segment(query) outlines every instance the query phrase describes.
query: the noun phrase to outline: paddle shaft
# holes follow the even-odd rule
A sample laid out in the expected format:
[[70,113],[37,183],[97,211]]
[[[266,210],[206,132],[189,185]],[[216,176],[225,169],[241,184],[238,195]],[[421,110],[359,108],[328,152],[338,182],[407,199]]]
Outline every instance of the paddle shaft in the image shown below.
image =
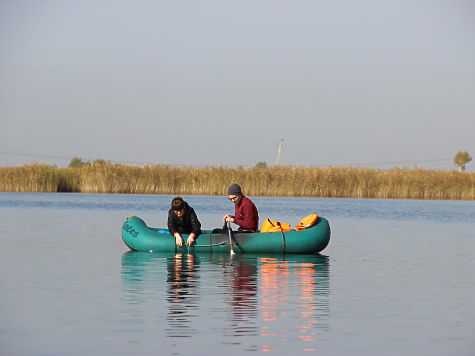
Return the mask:
[[230,250],[230,254],[233,255],[235,254],[233,247],[233,238],[232,234],[231,223],[229,222],[227,222],[227,227],[229,240]]
[[283,229],[280,222],[277,222],[277,226],[279,227],[281,234],[282,238],[281,249],[282,254],[285,254],[286,246],[285,233],[284,235]]

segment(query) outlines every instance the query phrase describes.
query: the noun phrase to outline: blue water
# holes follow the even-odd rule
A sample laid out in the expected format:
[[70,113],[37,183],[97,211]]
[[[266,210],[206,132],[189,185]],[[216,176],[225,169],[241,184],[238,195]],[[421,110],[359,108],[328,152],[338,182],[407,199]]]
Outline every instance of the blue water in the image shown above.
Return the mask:
[[[272,198],[254,198],[262,217],[268,216],[295,224],[299,218],[313,211],[329,219],[332,229],[331,244],[318,256],[248,256],[130,253],[120,239],[120,225],[127,215],[139,215],[152,226],[165,226],[170,196],[158,196],[1,193],[0,198],[0,213],[3,219],[0,225],[0,317],[0,355],[236,355],[269,353],[273,355],[475,355],[475,349],[475,206],[475,202]],[[232,210],[232,205],[222,197],[185,196],[197,212],[205,229],[221,226],[222,216]]]

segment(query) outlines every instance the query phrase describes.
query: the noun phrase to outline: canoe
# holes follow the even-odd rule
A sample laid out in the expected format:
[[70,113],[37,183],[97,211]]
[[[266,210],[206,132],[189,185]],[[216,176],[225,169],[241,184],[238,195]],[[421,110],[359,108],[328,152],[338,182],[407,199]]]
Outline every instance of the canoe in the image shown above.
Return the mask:
[[[191,249],[195,252],[222,253],[229,253],[231,245],[235,253],[270,253],[299,254],[312,254],[321,252],[329,243],[331,231],[328,220],[323,217],[319,217],[315,225],[301,231],[293,230],[287,232],[245,233],[234,231],[230,236],[225,233],[213,233],[209,230],[204,230],[193,247],[176,247],[174,238],[170,234],[167,228],[156,228],[150,227],[140,218],[136,216],[126,217],[122,227],[122,237],[124,244],[134,251],[161,252],[170,252]],[[187,235],[183,235],[185,242]]]

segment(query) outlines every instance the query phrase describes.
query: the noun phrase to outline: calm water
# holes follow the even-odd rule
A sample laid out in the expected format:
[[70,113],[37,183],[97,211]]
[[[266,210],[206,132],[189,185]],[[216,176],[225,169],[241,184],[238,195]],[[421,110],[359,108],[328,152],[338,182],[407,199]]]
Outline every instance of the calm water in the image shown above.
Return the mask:
[[[321,256],[246,256],[136,253],[127,251],[120,238],[121,223],[127,215],[140,215],[152,226],[164,226],[170,196],[44,194],[4,194],[0,195],[0,243],[0,356],[25,355],[235,355],[269,353],[273,355],[475,355],[475,202],[457,202],[255,198],[261,217],[269,216],[295,224],[299,218],[313,211],[328,218],[332,228],[332,240]],[[220,197],[186,197],[196,210],[205,228],[219,227],[224,214],[232,210],[231,204]]]

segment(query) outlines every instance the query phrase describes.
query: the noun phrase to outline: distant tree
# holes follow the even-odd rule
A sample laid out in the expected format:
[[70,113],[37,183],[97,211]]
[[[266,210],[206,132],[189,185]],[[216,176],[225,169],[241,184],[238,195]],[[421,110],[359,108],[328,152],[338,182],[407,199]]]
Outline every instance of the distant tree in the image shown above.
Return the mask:
[[257,162],[255,166],[255,168],[267,168],[267,163],[263,161],[259,161],[261,162]]
[[473,159],[467,151],[458,151],[454,157],[454,163],[459,167],[459,171],[461,172],[465,171],[465,167],[467,163],[468,163]]
[[80,158],[78,157],[73,157],[69,163],[68,167],[73,168],[78,168],[84,166],[88,164],[88,162],[84,161]]

